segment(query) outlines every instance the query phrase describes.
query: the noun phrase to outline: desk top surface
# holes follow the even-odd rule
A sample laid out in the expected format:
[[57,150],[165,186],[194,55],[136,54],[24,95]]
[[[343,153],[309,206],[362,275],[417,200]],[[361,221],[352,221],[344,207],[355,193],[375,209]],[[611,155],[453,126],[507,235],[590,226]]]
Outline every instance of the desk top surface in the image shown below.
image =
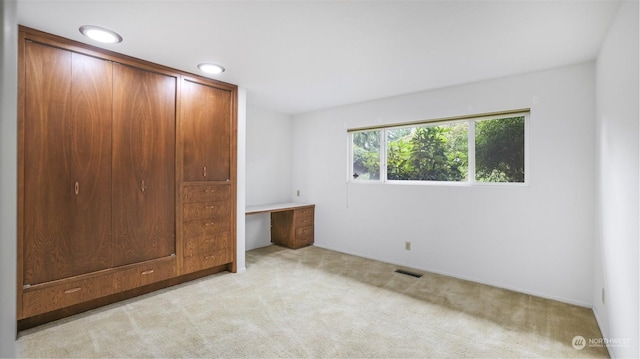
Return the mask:
[[315,206],[314,204],[302,203],[298,203],[288,202],[286,203],[276,203],[259,205],[251,206],[246,206],[245,210],[245,214],[250,215],[248,214],[253,214],[274,212],[290,210],[305,207]]

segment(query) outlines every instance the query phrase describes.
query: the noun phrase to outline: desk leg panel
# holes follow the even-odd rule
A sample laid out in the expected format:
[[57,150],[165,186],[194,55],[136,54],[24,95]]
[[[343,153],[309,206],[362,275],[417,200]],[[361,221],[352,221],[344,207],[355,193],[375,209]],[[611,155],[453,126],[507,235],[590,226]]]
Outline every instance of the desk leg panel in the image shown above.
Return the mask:
[[293,233],[293,219],[294,221],[293,211],[283,211],[279,212],[275,212],[271,213],[271,240],[273,244],[281,245],[286,247],[290,247],[293,245],[293,241],[295,237],[295,233]]

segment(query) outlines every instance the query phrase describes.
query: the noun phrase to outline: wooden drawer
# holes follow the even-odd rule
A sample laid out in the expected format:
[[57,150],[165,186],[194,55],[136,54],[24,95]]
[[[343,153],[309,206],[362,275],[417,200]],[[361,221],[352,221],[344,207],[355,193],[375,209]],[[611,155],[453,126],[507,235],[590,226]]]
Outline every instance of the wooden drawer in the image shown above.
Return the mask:
[[220,217],[229,216],[231,208],[229,201],[219,201],[217,202],[210,202],[194,203],[184,204],[183,209],[183,218],[185,221]]
[[30,287],[23,290],[23,318],[29,317],[70,306],[94,299],[109,295],[114,293],[113,282],[113,273],[84,279],[74,280],[63,280],[58,284],[48,284]]
[[184,236],[185,240],[187,238],[203,236],[210,236],[216,233],[231,231],[231,215],[230,214],[211,219],[205,219],[185,222],[183,228]]
[[230,195],[230,185],[209,185],[207,186],[185,186],[183,190],[183,203],[213,202],[216,201],[229,201],[231,196]]
[[313,244],[314,240],[314,226],[313,225],[309,226],[300,227],[295,229],[295,240],[293,244],[294,248],[299,248],[305,246]]
[[310,226],[299,227],[295,229],[295,236],[296,240],[306,240],[310,237],[312,241],[313,240],[314,232],[314,226],[312,225]]
[[175,255],[170,257],[164,258],[133,265],[115,273],[114,278],[114,288],[119,292],[139,287],[174,277],[177,275],[177,263]]
[[223,249],[206,254],[201,254],[183,258],[183,273],[189,273],[233,262],[234,260],[234,254],[231,248]]
[[314,224],[314,209],[312,208],[304,208],[300,209],[296,209],[294,214],[295,220],[294,220],[296,229],[298,227],[312,225]]
[[225,232],[221,233],[217,233],[213,235],[188,238],[185,239],[185,245],[184,257],[190,257],[195,255],[208,254],[214,253],[216,250],[232,248],[232,244],[230,236],[230,232]]

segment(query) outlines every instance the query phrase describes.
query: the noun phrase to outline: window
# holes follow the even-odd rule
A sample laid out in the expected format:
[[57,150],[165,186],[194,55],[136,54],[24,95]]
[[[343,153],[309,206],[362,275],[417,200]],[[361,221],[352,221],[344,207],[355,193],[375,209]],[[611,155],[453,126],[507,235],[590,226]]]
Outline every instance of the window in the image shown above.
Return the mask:
[[390,126],[372,129],[350,130],[351,182],[383,182],[388,183],[434,182],[489,183],[525,183],[525,135],[528,112],[509,113],[494,115],[483,115],[442,121]]
[[387,146],[386,150],[387,154],[386,163],[387,180],[418,181],[463,181],[467,180],[468,152],[468,126],[467,122],[438,125],[397,128],[386,130]]
[[362,132],[357,132],[352,134],[352,158],[353,168],[352,166],[353,179],[362,180],[380,180],[380,137],[381,131],[364,131]]
[[479,182],[524,182],[525,176],[525,116],[475,121],[475,180]]

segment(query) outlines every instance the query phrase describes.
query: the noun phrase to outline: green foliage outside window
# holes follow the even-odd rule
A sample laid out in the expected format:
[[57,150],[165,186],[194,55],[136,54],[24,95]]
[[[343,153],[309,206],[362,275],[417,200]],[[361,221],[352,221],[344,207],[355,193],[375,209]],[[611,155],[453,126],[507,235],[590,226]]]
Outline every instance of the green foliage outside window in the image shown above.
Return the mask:
[[[475,148],[475,182],[524,182],[524,134],[525,116],[518,117],[468,121],[426,126],[391,128],[384,130],[386,138],[386,179],[401,181],[469,181],[469,147],[468,132],[470,123],[475,124],[475,141],[471,143]],[[380,180],[380,170],[381,130],[354,132],[352,145],[353,161],[353,178],[359,180]]]
[[353,134],[353,175],[354,179],[363,180],[378,180],[380,177],[380,131],[367,131],[365,132],[358,132]]
[[[452,181],[466,180],[467,166],[467,135],[468,127],[467,122],[449,125],[418,127],[406,129],[396,129],[387,131],[387,179],[392,180]],[[403,132],[407,134],[401,136]]]
[[475,126],[476,128],[475,147],[476,155],[476,181],[481,182],[524,182],[525,171],[524,138],[524,123],[525,119],[522,117],[504,118],[491,120],[477,121]]

